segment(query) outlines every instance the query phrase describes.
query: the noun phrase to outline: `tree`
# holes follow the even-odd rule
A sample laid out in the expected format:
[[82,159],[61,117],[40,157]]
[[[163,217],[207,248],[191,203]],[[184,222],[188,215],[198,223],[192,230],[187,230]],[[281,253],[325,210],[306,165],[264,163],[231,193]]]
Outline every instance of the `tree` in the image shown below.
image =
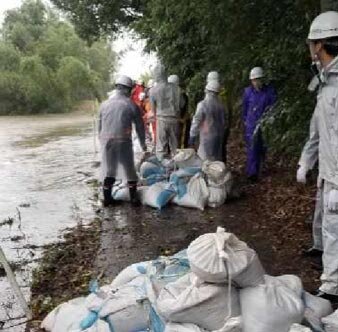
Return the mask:
[[69,18],[75,25],[79,34],[83,37],[91,41],[91,42],[98,39],[104,34],[110,34],[119,31],[120,25],[128,25],[136,19],[144,6],[145,0],[66,0],[51,0],[55,5],[69,14]]
[[17,113],[62,112],[70,110],[75,103],[85,98],[89,98],[105,96],[109,86],[110,74],[114,67],[115,56],[107,40],[100,40],[94,43],[91,47],[77,35],[74,29],[69,23],[59,18],[58,13],[44,6],[40,0],[27,0],[17,9],[7,12],[2,29],[4,41],[0,41],[0,114]]

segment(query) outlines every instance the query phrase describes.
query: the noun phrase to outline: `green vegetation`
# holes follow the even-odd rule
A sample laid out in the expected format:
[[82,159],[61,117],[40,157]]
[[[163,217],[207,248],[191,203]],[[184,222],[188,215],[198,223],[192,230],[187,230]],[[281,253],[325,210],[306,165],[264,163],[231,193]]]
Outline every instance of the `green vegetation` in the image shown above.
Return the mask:
[[26,0],[20,8],[8,11],[2,27],[0,43],[0,115],[11,114],[26,114],[51,112],[67,112],[78,102],[85,99],[101,98],[109,90],[110,73],[113,69],[114,55],[108,43],[104,40],[98,40],[90,46],[77,35],[73,27],[66,21],[58,16],[58,13],[48,8],[39,0]]
[[311,21],[321,10],[338,9],[337,1],[329,0],[283,0],[279,1],[263,0],[207,0],[203,1],[189,0],[185,1],[167,0],[113,0],[109,1],[101,0],[51,0],[60,8],[69,13],[79,33],[90,41],[94,40],[104,34],[112,34],[122,26],[132,28],[146,40],[148,50],[156,51],[170,72],[178,73],[186,83],[193,108],[201,96],[206,74],[209,70],[219,70],[224,78],[225,92],[228,104],[234,111],[233,120],[239,122],[240,111],[239,102],[243,89],[248,83],[248,72],[254,66],[264,66],[278,91],[279,101],[274,112],[265,122],[264,130],[272,148],[280,154],[298,155],[299,150],[307,136],[309,120],[313,111],[315,97],[306,90],[311,78],[309,53],[305,42]]

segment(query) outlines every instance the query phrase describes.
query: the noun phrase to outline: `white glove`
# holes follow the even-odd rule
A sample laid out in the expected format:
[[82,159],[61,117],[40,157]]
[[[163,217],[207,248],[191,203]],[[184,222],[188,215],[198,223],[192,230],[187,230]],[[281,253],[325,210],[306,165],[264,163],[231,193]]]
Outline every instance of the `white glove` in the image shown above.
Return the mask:
[[306,177],[308,170],[306,167],[302,166],[301,165],[298,169],[297,174],[297,182],[300,183],[306,184]]
[[338,190],[334,189],[333,189],[329,192],[328,207],[329,211],[332,212],[337,212],[338,210]]

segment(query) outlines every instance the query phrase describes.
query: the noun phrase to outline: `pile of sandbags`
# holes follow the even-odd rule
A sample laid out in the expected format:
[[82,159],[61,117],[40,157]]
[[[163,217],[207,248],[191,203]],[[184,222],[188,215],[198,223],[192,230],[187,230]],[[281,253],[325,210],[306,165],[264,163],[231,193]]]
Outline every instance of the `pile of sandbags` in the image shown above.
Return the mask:
[[[194,149],[182,149],[176,154],[172,160],[159,161],[154,155],[149,157],[141,163],[139,171],[141,185],[148,188],[150,193],[145,194],[148,190],[142,189],[142,203],[155,208],[161,209],[171,202],[179,206],[204,210],[206,206],[215,208],[223,205],[230,196],[233,188],[233,179],[230,171],[228,171],[224,163],[219,161],[213,162],[206,161],[203,163],[196,153]],[[156,197],[160,194],[165,195],[165,199],[160,201],[156,198],[154,199],[154,194]],[[115,195],[115,199],[119,199],[121,195]],[[168,190],[175,193],[169,195]]]
[[80,298],[63,304],[52,311],[43,322],[41,326],[50,332],[85,331],[101,331],[128,332],[133,331],[174,332],[298,332],[321,331],[325,332],[337,331],[338,312],[326,317],[332,313],[332,307],[327,301],[316,298],[304,292],[302,284],[298,277],[291,275],[276,277],[266,275],[255,251],[242,242],[234,235],[219,227],[216,233],[204,234],[192,242],[188,248],[171,257],[160,257],[156,260],[133,264],[122,271],[110,285],[95,289],[87,298]]

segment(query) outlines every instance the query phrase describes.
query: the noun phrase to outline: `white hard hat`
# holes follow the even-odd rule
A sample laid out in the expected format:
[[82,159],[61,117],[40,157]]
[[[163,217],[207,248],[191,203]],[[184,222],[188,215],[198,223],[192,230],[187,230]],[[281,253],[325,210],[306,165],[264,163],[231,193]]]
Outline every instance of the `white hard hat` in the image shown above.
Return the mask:
[[264,73],[263,68],[259,67],[255,67],[251,70],[250,75],[250,80],[261,78],[263,78],[265,76]]
[[221,87],[219,82],[215,80],[211,80],[213,81],[208,82],[206,88],[207,91],[210,91],[218,93],[220,92]]
[[207,78],[207,82],[213,81],[216,80],[214,81],[219,81],[220,77],[219,73],[216,71],[212,71],[208,73]]
[[170,75],[168,78],[168,83],[172,83],[178,85],[179,85],[179,79],[178,75]]
[[117,85],[121,85],[131,88],[133,87],[133,82],[131,78],[127,76],[123,75],[119,76],[116,80],[115,84]]
[[338,37],[338,12],[334,11],[329,11],[321,14],[315,18],[311,25],[310,30],[308,37],[308,40],[316,40],[325,39],[333,37]]

